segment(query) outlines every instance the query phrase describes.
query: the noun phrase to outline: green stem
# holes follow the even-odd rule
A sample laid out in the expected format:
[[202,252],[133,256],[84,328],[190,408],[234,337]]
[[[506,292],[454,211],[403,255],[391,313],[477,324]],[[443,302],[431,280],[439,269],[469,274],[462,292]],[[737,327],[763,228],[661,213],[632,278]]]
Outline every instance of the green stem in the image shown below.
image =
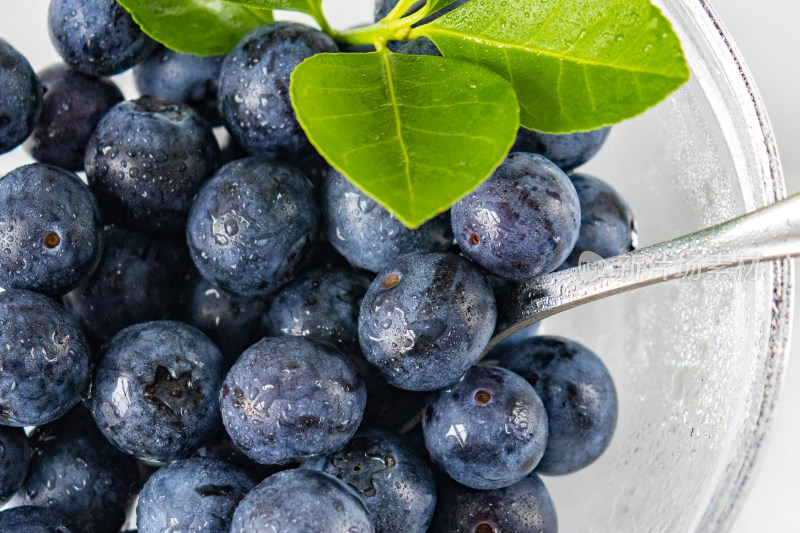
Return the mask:
[[[400,0],[390,12],[384,20],[389,21],[393,21],[404,17],[404,16],[408,11],[416,2],[416,0]],[[424,12],[424,8],[420,10]]]
[[339,32],[335,35],[335,39],[341,44],[356,46],[359,45],[373,45],[377,42],[384,42],[396,39],[393,33],[384,22],[370,25],[346,30]]
[[337,32],[332,29],[325,16],[320,6],[315,8],[314,12],[310,13],[311,16],[317,23],[320,26],[321,30],[333,38],[336,38]]
[[[331,34],[340,44],[353,45],[374,45],[380,49],[387,41],[403,41],[410,40],[411,26],[426,16],[424,8],[413,14],[394,21],[391,14],[381,21],[371,25],[355,28]],[[397,6],[408,8],[404,4],[413,4],[416,0],[409,0],[398,3]]]

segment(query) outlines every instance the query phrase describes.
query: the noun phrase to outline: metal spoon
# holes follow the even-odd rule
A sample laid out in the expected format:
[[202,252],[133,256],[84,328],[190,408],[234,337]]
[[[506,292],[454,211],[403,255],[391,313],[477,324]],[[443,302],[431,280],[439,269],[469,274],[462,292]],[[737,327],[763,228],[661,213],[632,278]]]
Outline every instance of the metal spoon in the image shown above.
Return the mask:
[[[514,285],[504,298],[498,299],[498,323],[495,335],[482,354],[481,359],[496,345],[509,336],[545,318],[580,305],[639,288],[689,275],[776,259],[800,256],[800,193],[753,212],[709,228],[672,240],[611,258],[586,264],[570,269],[539,276],[527,282]],[[421,412],[400,429],[400,434],[408,433],[421,419]]]
[[605,260],[593,262],[570,269],[539,276],[512,288],[508,297],[498,301],[498,331],[485,350],[484,355],[506,337],[545,318],[580,305],[634,289],[690,275],[763,261],[800,256],[800,193],[730,221],[682,237]]

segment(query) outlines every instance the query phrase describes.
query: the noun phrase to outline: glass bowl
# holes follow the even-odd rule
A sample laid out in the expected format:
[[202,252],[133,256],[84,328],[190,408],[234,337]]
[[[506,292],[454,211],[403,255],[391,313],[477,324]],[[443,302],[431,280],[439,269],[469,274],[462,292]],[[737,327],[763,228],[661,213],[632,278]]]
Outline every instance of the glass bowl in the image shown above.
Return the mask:
[[[541,332],[571,337],[594,349],[606,362],[616,381],[620,401],[619,426],[610,448],[593,466],[570,476],[544,478],[556,504],[562,531],[723,531],[729,528],[743,499],[771,422],[786,363],[791,297],[792,263],[784,261],[671,282],[595,303],[544,321]],[[702,0],[663,0],[658,2],[682,39],[692,73],[691,81],[655,109],[614,128],[605,149],[582,170],[611,182],[631,204],[638,220],[642,246],[688,233],[776,201],[784,196],[784,183],[769,124],[760,99],[736,49],[710,6]],[[0,18],[0,34],[27,55],[37,70],[58,60],[46,36],[46,1],[18,3]],[[371,0],[327,1],[325,6],[338,28],[366,20],[371,14]],[[0,175],[31,160],[20,150],[0,157]],[[134,95],[129,73],[117,79],[127,95]]]

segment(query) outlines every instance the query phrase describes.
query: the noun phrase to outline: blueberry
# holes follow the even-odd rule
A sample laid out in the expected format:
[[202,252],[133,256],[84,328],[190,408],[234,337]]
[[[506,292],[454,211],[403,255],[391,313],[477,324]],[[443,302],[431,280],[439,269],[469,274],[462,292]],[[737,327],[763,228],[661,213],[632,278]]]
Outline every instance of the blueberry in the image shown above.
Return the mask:
[[339,51],[334,41],[322,32],[300,24],[288,22],[276,22],[258,28],[243,38],[232,52],[226,57],[221,70],[219,88],[220,110],[223,121],[233,137],[245,150],[254,155],[269,155],[295,162],[313,155],[314,150],[298,122],[291,104],[289,91],[290,77],[296,66],[311,56],[321,53],[335,53]]
[[0,154],[10,151],[23,142],[34,129],[42,111],[43,94],[41,85],[29,62],[14,48],[4,39],[0,38],[0,85],[3,93],[0,99]]
[[117,533],[125,520],[127,509],[138,483],[138,472],[136,462],[115,449],[98,430],[86,409],[80,406],[58,420],[35,429],[30,437],[34,453],[28,477],[23,486],[22,493],[26,504],[46,507],[58,511],[80,530],[89,533]]
[[348,358],[333,346],[298,337],[264,338],[245,351],[229,372],[222,387],[220,398],[223,422],[235,445],[253,460],[265,464],[278,464],[297,461],[314,455],[325,454],[340,449],[355,433],[361,421],[366,400],[365,387]]
[[325,457],[312,459],[303,464],[304,468],[316,469],[336,477],[354,489],[372,517],[375,533],[425,533],[433,515],[436,498],[436,490],[433,475],[426,461],[415,448],[401,438],[389,432],[374,430],[362,430],[343,449]]
[[0,424],[19,427],[42,425],[58,418],[66,413],[80,401],[89,384],[89,345],[75,321],[63,307],[44,295],[24,290],[11,290],[0,293],[0,346],[5,346],[0,364]]
[[634,250],[638,240],[633,213],[625,200],[608,184],[596,178],[587,175],[575,174],[570,177],[576,190],[580,202],[581,216],[581,225],[578,240],[572,252],[563,266],[574,267],[579,265],[583,252],[591,252],[602,258],[608,258]]
[[265,158],[249,158],[228,163],[201,189],[190,212],[187,228],[187,238],[193,261],[204,277],[225,290],[241,295],[252,296],[263,296],[275,291],[291,279],[311,253],[317,234],[318,215],[312,186],[304,174],[294,167],[272,162]]
[[90,403],[92,414],[99,428],[112,443],[126,453],[145,461],[166,463],[189,455],[203,445],[219,426],[219,405],[217,395],[222,382],[224,361],[219,349],[199,330],[179,322],[157,321],[131,326],[121,331],[108,343],[94,378]]
[[6,426],[0,426],[0,506],[7,502],[21,486],[26,477],[31,456],[31,449],[23,429]]
[[584,164],[596,155],[607,139],[611,128],[604,128],[587,132],[579,132],[568,134],[547,134],[520,128],[515,144],[512,148],[511,152],[528,152],[542,155],[560,167],[564,172],[568,172]]
[[441,56],[442,54],[431,40],[425,37],[421,37],[410,41],[403,45],[398,51],[398,53],[409,55]]
[[59,168],[41,164],[33,164],[17,168],[0,180],[0,240],[4,250],[0,257],[0,285],[7,289],[26,289],[57,296],[71,290],[90,276],[99,263],[103,246],[103,231],[98,206],[90,190],[77,175]]
[[21,506],[0,512],[0,533],[78,533],[79,530],[74,528],[61,514],[53,510],[42,507],[32,506]]
[[519,481],[535,469],[544,453],[548,435],[547,418],[543,404],[533,387],[521,377],[510,371],[499,367],[476,366],[471,369],[460,382],[450,388],[432,394],[425,409],[423,423],[426,447],[434,462],[453,479],[462,484],[475,489],[490,490],[509,486]]
[[364,414],[363,424],[381,429],[400,430],[420,412],[427,398],[427,394],[403,390],[390,386],[376,369],[362,356],[358,340],[358,315],[362,299],[370,284],[370,278],[360,273],[334,269],[307,272],[277,294],[262,323],[265,334],[275,336],[298,336],[309,337],[330,343],[340,348],[354,365],[357,373],[365,383],[368,400]]
[[234,295],[214,286],[199,275],[195,275],[184,290],[182,311],[187,323],[201,330],[219,347],[225,357],[228,366],[232,365],[245,349],[257,340],[265,305],[261,299]]
[[353,491],[330,475],[308,469],[296,469],[278,473],[266,479],[247,495],[238,506],[234,514],[230,533],[260,533],[266,531],[277,533],[315,532],[370,533],[374,531],[368,512]]
[[470,489],[452,482],[439,485],[439,497],[431,531],[454,533],[531,532],[542,533],[556,533],[558,528],[556,512],[548,491],[538,476],[532,474],[517,483],[505,488],[484,491]]
[[89,185],[97,197],[106,221],[157,237],[174,237],[183,235],[185,220],[193,199],[203,182],[215,172],[220,163],[219,146],[208,123],[193,109],[187,105],[144,96],[135,101],[126,101],[117,105],[100,121],[87,146],[85,165]]
[[48,24],[51,40],[58,53],[67,64],[84,73],[97,76],[107,76],[120,73],[132,67],[147,57],[156,47],[157,43],[145,35],[126,10],[114,0],[51,0],[49,9]]
[[577,194],[568,177],[556,166],[542,156],[525,153],[512,153],[490,178],[471,194],[454,205],[452,209],[452,222],[456,239],[463,253],[492,273],[516,281],[523,281],[534,276],[552,271],[559,267],[571,252],[579,235],[580,223],[580,206]]
[[443,388],[457,382],[479,357],[493,334],[497,315],[494,295],[484,275],[469,261],[453,254],[437,253],[415,253],[403,256],[395,261],[393,267],[380,273],[370,287],[362,303],[359,319],[359,337],[364,357],[377,367],[390,384],[403,389],[422,391]]
[[160,46],[153,54],[134,68],[134,79],[141,94],[187,104],[193,107],[212,125],[221,124],[218,108],[217,89],[220,71],[224,56],[198,56],[176,52]]
[[410,230],[386,210],[354,186],[339,171],[331,170],[324,186],[323,201],[327,238],[334,248],[354,266],[374,272],[387,268],[400,256],[415,251],[446,251],[453,242],[453,237],[449,213],[443,213],[415,230]]
[[104,249],[100,263],[91,277],[79,287],[65,295],[64,303],[80,323],[90,340],[97,344],[103,343],[125,327],[138,323],[172,317],[177,309],[177,292],[174,287],[183,279],[185,259],[174,246],[136,233],[114,228],[105,230]]
[[503,348],[494,353],[498,358],[498,364],[523,376],[537,391],[543,402],[548,415],[549,437],[544,456],[536,469],[543,474],[560,475],[571,473],[587,466],[597,459],[608,447],[615,431],[618,414],[618,401],[613,381],[605,365],[592,351],[574,341],[552,336],[533,337],[520,344]]
[[228,533],[233,513],[240,501],[256,484],[245,472],[223,461],[203,458],[181,459],[160,469],[149,479],[140,493],[137,511],[137,526],[139,533],[159,533],[167,531],[181,531],[201,533]]
[[358,315],[362,299],[370,285],[371,278],[363,274],[338,270],[316,270],[302,275],[276,294],[265,320],[268,336],[284,336],[288,335],[310,337],[332,343],[348,354],[359,354],[358,339]]
[[71,171],[83,170],[85,150],[90,137],[99,122],[110,109],[124,99],[118,87],[110,80],[84,74],[63,64],[58,64],[41,71],[39,76],[44,92],[43,110],[40,121],[24,145],[26,150],[38,161],[58,166]]

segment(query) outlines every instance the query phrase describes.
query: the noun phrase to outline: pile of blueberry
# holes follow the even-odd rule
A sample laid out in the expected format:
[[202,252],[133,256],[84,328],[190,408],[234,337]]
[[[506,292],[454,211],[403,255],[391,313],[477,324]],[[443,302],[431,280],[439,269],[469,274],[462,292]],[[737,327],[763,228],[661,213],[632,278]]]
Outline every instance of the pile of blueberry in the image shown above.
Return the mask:
[[[635,245],[633,217],[625,201],[604,181],[571,172],[592,157],[605,141],[609,130],[563,135],[521,131],[514,150],[489,180],[451,209],[412,232],[337,172],[327,169],[294,118],[287,89],[292,68],[313,54],[336,51],[338,46],[322,32],[299,24],[276,21],[251,33],[226,57],[199,58],[168,51],[146,37],[115,0],[51,0],[48,30],[64,63],[35,73],[21,53],[0,38],[0,154],[23,144],[38,163],[18,168],[0,179],[0,337],[0,506],[0,533],[117,533],[137,496],[136,521],[139,532],[555,532],[556,510],[539,475],[566,475],[593,463],[610,444],[618,416],[614,383],[602,361],[586,347],[566,339],[523,332],[477,362],[495,331],[498,301],[508,284],[577,264],[585,251],[609,258]],[[128,102],[107,77],[132,68],[142,97]],[[431,42],[412,42],[404,53],[437,53]],[[212,128],[221,125],[230,133],[230,145],[221,150]]]

